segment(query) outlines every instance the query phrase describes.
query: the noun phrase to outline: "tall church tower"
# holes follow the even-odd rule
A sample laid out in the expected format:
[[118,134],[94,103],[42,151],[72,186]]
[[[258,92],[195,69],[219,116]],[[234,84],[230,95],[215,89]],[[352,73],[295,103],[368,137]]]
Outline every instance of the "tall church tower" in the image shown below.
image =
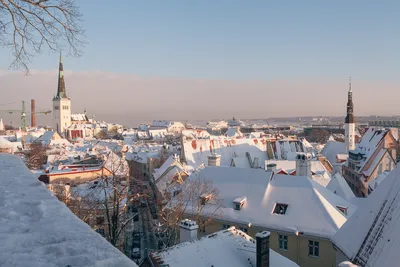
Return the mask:
[[355,125],[354,116],[353,111],[354,113],[354,107],[352,99],[352,94],[351,79],[350,77],[349,84],[348,98],[347,107],[347,114],[345,120],[345,138],[346,152],[350,151],[355,149]]
[[71,102],[67,95],[65,85],[61,52],[60,51],[59,73],[58,80],[58,84],[57,95],[53,99],[53,130],[56,131],[62,135],[66,135],[66,128],[71,125]]

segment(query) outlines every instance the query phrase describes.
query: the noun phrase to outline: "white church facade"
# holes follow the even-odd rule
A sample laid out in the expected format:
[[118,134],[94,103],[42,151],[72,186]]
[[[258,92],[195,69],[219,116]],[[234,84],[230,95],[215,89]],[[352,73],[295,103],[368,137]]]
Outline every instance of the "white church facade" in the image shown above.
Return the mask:
[[52,124],[53,130],[64,136],[65,136],[66,130],[72,123],[71,120],[71,100],[67,95],[65,83],[64,79],[62,58],[60,53],[59,71],[58,82],[57,94],[53,97],[53,122]]

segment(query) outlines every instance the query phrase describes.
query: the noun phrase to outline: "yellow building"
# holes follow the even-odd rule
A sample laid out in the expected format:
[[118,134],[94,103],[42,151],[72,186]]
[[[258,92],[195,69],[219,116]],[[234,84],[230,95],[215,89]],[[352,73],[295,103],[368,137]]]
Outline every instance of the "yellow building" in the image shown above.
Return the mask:
[[[336,266],[336,258],[334,249],[330,239],[354,212],[356,207],[311,179],[307,177],[284,175],[273,175],[272,172],[258,169],[225,167],[207,167],[194,173],[189,177],[189,181],[212,181],[214,188],[219,192],[214,201],[207,202],[207,199],[202,199],[204,206],[201,211],[201,221],[212,216],[214,220],[203,227],[199,227],[200,235],[210,234],[234,226],[253,237],[259,232],[266,230],[271,232],[270,247],[277,252],[301,266],[313,267],[328,266]],[[186,209],[186,217],[193,219],[196,215],[191,214],[192,207]]]

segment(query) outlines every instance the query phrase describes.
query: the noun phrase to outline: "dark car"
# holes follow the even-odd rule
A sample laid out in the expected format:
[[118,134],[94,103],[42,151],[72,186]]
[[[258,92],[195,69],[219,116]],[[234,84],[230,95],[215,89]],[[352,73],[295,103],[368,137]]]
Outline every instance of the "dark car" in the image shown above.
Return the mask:
[[133,234],[132,235],[134,240],[140,240],[140,232],[133,232]]
[[140,248],[140,240],[133,240],[133,248]]
[[133,219],[135,221],[139,221],[139,214],[136,214]]
[[141,203],[141,207],[145,207],[143,208],[147,207],[147,203],[143,201]]

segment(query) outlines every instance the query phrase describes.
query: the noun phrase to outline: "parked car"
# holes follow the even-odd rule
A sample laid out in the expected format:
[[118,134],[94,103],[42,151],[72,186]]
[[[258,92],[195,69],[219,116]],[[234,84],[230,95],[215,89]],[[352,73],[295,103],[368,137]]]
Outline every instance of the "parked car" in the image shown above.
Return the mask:
[[143,201],[142,200],[141,205],[142,208],[145,207],[143,208],[147,207],[147,203]]
[[140,248],[133,248],[132,251],[132,257],[136,259],[139,258],[140,258]]
[[135,230],[132,234],[134,240],[137,239],[141,240],[140,239],[140,232],[136,231]]
[[133,243],[133,248],[140,248],[140,238],[139,240],[137,239],[135,240],[134,238]]

